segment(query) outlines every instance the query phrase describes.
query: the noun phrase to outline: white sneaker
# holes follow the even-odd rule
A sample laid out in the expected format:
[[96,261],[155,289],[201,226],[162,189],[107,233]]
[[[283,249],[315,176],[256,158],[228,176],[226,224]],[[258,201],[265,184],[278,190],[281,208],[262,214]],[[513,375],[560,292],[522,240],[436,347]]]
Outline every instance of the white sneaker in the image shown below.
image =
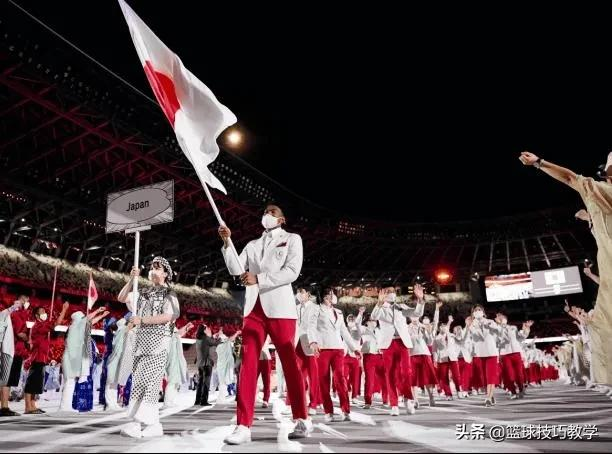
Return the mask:
[[159,424],[155,424],[147,426],[146,426],[144,430],[142,430],[142,437],[144,438],[155,437],[159,437],[163,436],[163,428],[160,422]]
[[141,438],[142,436],[142,428],[140,423],[138,422],[134,422],[129,424],[120,431],[121,435],[130,437],[135,438]]
[[294,430],[288,436],[289,439],[297,439],[310,437],[313,430],[313,425],[311,419],[298,419],[295,426]]
[[411,415],[415,414],[415,407],[413,402],[407,399],[405,402],[405,406],[407,414]]
[[510,396],[510,400],[516,400],[518,399],[518,395],[517,394],[513,394]]
[[400,415],[399,408],[396,406],[395,406],[391,408],[390,415],[393,416],[398,416]]
[[350,416],[344,413],[340,414],[333,414],[335,415],[327,414],[325,415],[324,420],[327,423],[338,422],[342,422],[348,420],[350,420]]
[[262,404],[262,408],[267,408],[269,407],[269,403],[264,401]]
[[473,396],[477,396],[478,394],[479,393],[475,390],[472,390],[471,395]]
[[324,421],[325,423],[329,423],[333,422],[333,415],[331,414],[325,414],[324,417]]
[[370,409],[371,407],[371,405],[369,404],[365,404],[363,408],[366,409]]
[[251,432],[250,428],[242,425],[237,425],[233,433],[224,438],[224,443],[231,445],[238,445],[251,442]]
[[309,408],[308,410],[308,414],[309,416],[313,416],[317,415],[317,410],[312,408]]

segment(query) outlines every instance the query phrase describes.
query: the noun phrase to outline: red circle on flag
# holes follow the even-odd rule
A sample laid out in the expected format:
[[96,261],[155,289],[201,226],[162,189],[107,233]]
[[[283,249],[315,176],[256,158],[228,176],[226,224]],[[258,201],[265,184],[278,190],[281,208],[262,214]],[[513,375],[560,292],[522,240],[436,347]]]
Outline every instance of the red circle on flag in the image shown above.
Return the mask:
[[172,79],[166,75],[155,70],[150,61],[146,61],[144,68],[145,73],[150,83],[154,93],[164,113],[174,128],[176,111],[181,107],[177,97],[175,87]]

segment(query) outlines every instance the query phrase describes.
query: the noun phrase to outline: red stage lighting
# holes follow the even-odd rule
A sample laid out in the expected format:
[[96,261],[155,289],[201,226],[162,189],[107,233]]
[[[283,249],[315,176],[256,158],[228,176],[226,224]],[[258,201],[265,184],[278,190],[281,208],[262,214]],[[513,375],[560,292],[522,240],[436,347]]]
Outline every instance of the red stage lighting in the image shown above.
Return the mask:
[[435,277],[437,282],[441,285],[445,285],[449,283],[452,279],[452,275],[451,272],[445,269],[440,269],[435,272]]

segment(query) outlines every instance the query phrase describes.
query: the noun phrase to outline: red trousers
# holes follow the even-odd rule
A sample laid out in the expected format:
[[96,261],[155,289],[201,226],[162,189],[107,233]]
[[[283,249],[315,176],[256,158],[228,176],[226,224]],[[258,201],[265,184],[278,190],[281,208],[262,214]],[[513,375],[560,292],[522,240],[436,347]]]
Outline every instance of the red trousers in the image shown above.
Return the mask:
[[481,359],[480,357],[472,357],[472,369],[471,388],[478,390],[485,387],[486,383],[485,381],[484,372]]
[[481,366],[483,371],[484,379],[484,385],[493,385],[497,386],[499,383],[499,361],[498,356],[490,356],[488,357],[480,357]]
[[388,397],[387,380],[385,374],[385,369],[383,359],[381,354],[363,354],[363,362],[365,374],[365,404],[372,405],[372,394],[379,389],[381,390],[383,403],[388,403]]
[[260,358],[258,366],[258,378],[261,374],[263,385],[263,401],[268,403],[270,396],[270,382],[272,367],[272,360],[261,360]]
[[320,393],[318,359],[314,356],[308,356],[304,353],[299,340],[296,348],[296,352],[298,360],[298,365],[301,371],[306,388],[307,387],[309,394],[309,407],[315,410],[321,402]]
[[471,389],[472,369],[472,364],[467,362],[466,362],[464,358],[459,358],[458,361],[459,369],[459,373],[461,380],[461,387],[463,391],[467,392]]
[[352,357],[348,355],[345,355],[344,360],[345,374],[347,382],[347,387],[351,394],[351,397],[354,398],[360,396],[361,382],[361,367],[358,359]]
[[275,346],[283,367],[287,388],[287,392],[290,397],[292,410],[294,419],[307,419],[307,412],[303,379],[297,364],[297,358],[294,345],[296,323],[296,319],[273,319],[266,316],[258,299],[252,312],[244,318],[242,333],[243,342],[242,349],[242,364],[240,369],[239,388],[237,399],[237,425],[252,426],[257,388],[259,358],[266,336],[270,335],[272,342]]
[[331,398],[330,387],[332,377],[330,370],[333,374],[333,379],[340,402],[341,410],[345,413],[350,413],[350,407],[344,367],[344,351],[341,349],[322,349],[318,359],[320,395],[322,400],[325,413],[333,415],[333,403]]
[[411,367],[409,350],[403,343],[402,339],[393,339],[388,349],[382,350],[383,359],[388,387],[390,405],[393,407],[398,407],[398,390],[407,399],[413,400],[411,377]]
[[456,391],[458,392],[462,390],[462,382],[461,384],[459,365],[457,361],[449,361],[447,362],[437,363],[438,382],[443,393],[447,396],[452,396],[452,391],[450,387],[449,374],[452,374],[452,379],[455,385]]
[[514,394],[516,394],[524,389],[524,367],[522,358],[520,352],[503,355],[500,356],[502,366],[502,374],[503,382],[507,389]]
[[541,384],[541,368],[539,364],[537,363],[530,363],[529,366],[529,381],[530,383],[534,383]]

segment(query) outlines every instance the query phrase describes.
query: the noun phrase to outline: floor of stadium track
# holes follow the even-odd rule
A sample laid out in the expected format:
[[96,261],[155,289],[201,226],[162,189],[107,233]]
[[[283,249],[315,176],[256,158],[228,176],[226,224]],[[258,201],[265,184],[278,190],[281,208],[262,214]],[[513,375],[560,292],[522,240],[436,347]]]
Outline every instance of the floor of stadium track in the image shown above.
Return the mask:
[[[323,424],[323,415],[313,417],[315,429],[311,437],[297,442],[286,441],[287,421],[277,420],[284,403],[276,399],[274,408],[257,409],[251,444],[236,446],[224,445],[223,439],[232,429],[235,404],[218,404],[212,407],[192,407],[193,392],[180,394],[181,406],[161,412],[165,435],[160,439],[137,440],[123,437],[118,433],[128,421],[125,412],[107,414],[99,410],[86,414],[61,414],[53,411],[59,402],[41,400],[40,405],[48,410],[48,414],[0,419],[0,452],[482,452],[612,452],[612,400],[599,392],[557,383],[546,383],[542,388],[530,389],[525,400],[511,401],[501,392],[497,391],[497,406],[490,408],[482,407],[483,395],[452,401],[438,401],[433,409],[423,404],[415,415],[403,415],[393,418],[379,404],[368,410],[358,407],[353,409],[351,422]],[[475,424],[483,424],[486,432],[495,425],[564,425],[595,425],[598,433],[590,440],[546,440],[540,439],[503,441],[458,439],[456,424],[466,424],[466,431],[477,432]],[[13,405],[14,410],[22,410],[21,402]]]

